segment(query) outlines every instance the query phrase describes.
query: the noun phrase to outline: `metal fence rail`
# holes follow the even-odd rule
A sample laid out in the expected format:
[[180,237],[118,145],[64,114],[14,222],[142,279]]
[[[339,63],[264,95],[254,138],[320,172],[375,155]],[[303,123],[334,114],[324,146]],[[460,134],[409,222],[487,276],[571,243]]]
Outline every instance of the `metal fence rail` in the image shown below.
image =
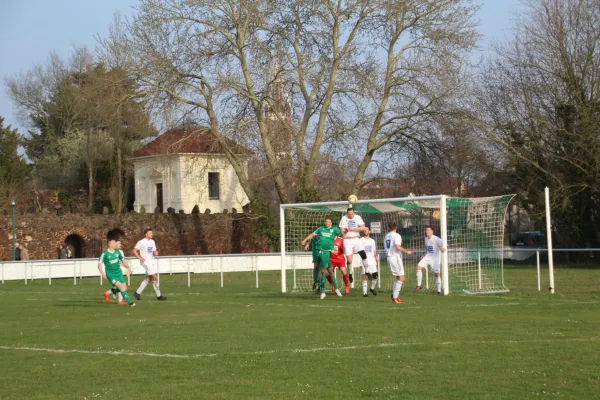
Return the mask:
[[[172,256],[161,256],[156,258],[159,277],[165,274],[188,274],[188,286],[191,286],[191,274],[221,273],[221,288],[224,284],[224,274],[232,272],[254,272],[256,276],[256,287],[259,286],[259,271],[281,271],[281,253],[248,253],[242,254]],[[75,286],[78,280],[87,277],[97,277],[102,284],[98,268],[98,260],[94,258],[86,259],[11,261],[0,261],[0,276],[2,282],[22,280],[27,284],[29,280],[47,279],[50,286],[53,279],[72,278]],[[452,249],[448,251],[455,254],[469,254],[473,257],[503,257],[505,266],[536,266],[538,271],[538,289],[540,285],[540,267],[542,262],[546,260],[548,248],[504,248],[502,249]],[[595,258],[593,253],[600,253],[600,248],[561,249],[553,249],[553,254],[557,263],[595,265],[600,269],[600,254]],[[311,252],[285,253],[286,270],[295,276],[297,270],[313,269]],[[128,257],[126,259],[132,267],[134,275],[142,275],[145,271],[136,258]],[[384,260],[385,252],[379,252]],[[425,253],[417,249],[416,254]]]

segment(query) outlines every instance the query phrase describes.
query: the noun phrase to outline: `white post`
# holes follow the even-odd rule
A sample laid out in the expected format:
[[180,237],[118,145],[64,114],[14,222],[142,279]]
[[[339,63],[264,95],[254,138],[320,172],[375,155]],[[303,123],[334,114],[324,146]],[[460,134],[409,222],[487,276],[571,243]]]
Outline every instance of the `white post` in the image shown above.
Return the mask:
[[[128,287],[131,286],[131,274],[129,272],[129,268],[127,268],[127,283]],[[133,262],[132,260],[129,264],[133,272]]]
[[190,260],[191,259],[187,258],[187,273],[188,283],[188,287],[192,286],[191,285],[190,268]]
[[549,281],[549,290],[551,294],[554,294],[554,283],[553,260],[551,228],[550,200],[549,190],[548,186],[545,189],[546,222],[546,230],[548,253]]
[[34,264],[30,263],[27,263],[28,267],[29,266],[31,281],[34,281]]
[[536,251],[537,270],[537,279],[538,291],[541,291],[541,286],[540,267],[540,262],[539,251]]
[[51,265],[52,267],[52,263],[48,263],[48,269],[49,281],[49,285],[51,285],[52,270]]
[[77,279],[76,266],[77,265],[75,260],[74,262],[73,260],[73,275],[74,285],[78,284],[77,283]]
[[426,267],[422,269],[425,271],[425,275],[426,289],[429,289],[428,271],[428,268]]
[[24,263],[25,282],[25,285],[29,284],[28,283],[28,274],[27,263]]
[[82,264],[81,262],[77,263],[79,264],[79,278],[81,281],[82,277]]
[[[442,243],[444,248],[448,249],[447,244],[447,221],[446,196],[442,195],[440,199],[440,226]],[[448,250],[442,253],[442,282],[444,296],[449,294],[449,281],[448,254]]]
[[481,263],[481,254],[482,253],[478,252],[478,275],[479,289],[482,289],[482,280]]
[[286,258],[285,251],[285,215],[284,208],[280,206],[280,253],[281,261],[280,259],[281,265],[281,289],[283,294],[287,291],[286,286],[286,273],[285,256]]
[[102,274],[100,274],[100,286],[102,286],[103,281]]
[[221,254],[220,259],[220,272],[221,284],[221,288],[225,287],[224,286],[224,282],[223,267],[223,257]]
[[256,256],[253,256],[253,261],[255,269],[256,275],[256,287],[258,290],[259,286],[259,277],[258,264],[258,260]]
[[172,260],[173,259],[169,258],[169,265],[170,275],[172,275]]
[[292,258],[292,262],[293,278],[293,289],[296,290],[297,288],[296,272],[295,263],[295,257],[293,254]]

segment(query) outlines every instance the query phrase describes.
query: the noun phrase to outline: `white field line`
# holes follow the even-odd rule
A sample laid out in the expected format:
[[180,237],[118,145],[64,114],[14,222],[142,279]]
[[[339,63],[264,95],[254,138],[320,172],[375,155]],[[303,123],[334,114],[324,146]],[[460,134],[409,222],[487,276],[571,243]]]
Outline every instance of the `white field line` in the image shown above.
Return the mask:
[[591,342],[598,341],[600,337],[592,337],[590,338],[548,339],[516,340],[498,340],[464,341],[432,342],[431,343],[419,342],[393,343],[386,343],[370,345],[338,346],[311,348],[279,349],[249,352],[240,352],[196,354],[181,354],[159,353],[137,352],[122,350],[94,350],[72,349],[59,349],[40,347],[16,346],[0,346],[0,350],[11,351],[30,351],[61,354],[69,354],[73,353],[91,355],[120,355],[131,356],[164,358],[187,359],[212,358],[226,356],[231,356],[264,355],[282,353],[311,353],[335,350],[352,350],[393,348],[415,346],[451,346],[469,344],[495,345],[496,344],[506,345],[515,344],[524,344],[528,343],[533,344],[575,342]]

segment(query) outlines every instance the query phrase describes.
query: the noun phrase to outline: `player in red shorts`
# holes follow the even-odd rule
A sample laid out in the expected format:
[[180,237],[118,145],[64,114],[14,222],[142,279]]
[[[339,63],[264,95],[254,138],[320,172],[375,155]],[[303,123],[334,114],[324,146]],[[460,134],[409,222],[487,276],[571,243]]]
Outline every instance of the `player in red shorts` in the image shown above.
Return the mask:
[[[344,255],[343,243],[343,239],[340,237],[336,237],[334,240],[334,250],[330,254],[330,262],[332,266],[332,271],[335,271],[335,268],[339,268],[342,272],[346,289],[344,293],[349,294],[349,284],[346,266],[346,259]],[[335,288],[332,289],[334,292]]]

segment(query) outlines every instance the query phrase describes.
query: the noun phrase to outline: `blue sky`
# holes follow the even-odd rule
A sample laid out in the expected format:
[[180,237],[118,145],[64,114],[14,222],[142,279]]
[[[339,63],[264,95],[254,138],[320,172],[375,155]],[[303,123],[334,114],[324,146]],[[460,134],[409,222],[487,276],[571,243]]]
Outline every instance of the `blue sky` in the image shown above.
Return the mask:
[[[106,35],[114,13],[118,9],[125,17],[133,14],[132,7],[138,2],[134,0],[0,0],[0,13],[2,20],[0,27],[0,74],[2,90],[0,92],[0,116],[5,117],[5,125],[19,126],[13,104],[7,96],[3,77],[27,71],[36,64],[45,63],[50,52],[54,51],[63,59],[69,58],[75,45],[86,45],[92,49],[95,45],[94,35]],[[480,22],[479,30],[485,36],[481,44],[481,55],[487,51],[492,40],[509,36],[515,11],[520,8],[520,0],[477,0],[482,6],[478,15]]]

